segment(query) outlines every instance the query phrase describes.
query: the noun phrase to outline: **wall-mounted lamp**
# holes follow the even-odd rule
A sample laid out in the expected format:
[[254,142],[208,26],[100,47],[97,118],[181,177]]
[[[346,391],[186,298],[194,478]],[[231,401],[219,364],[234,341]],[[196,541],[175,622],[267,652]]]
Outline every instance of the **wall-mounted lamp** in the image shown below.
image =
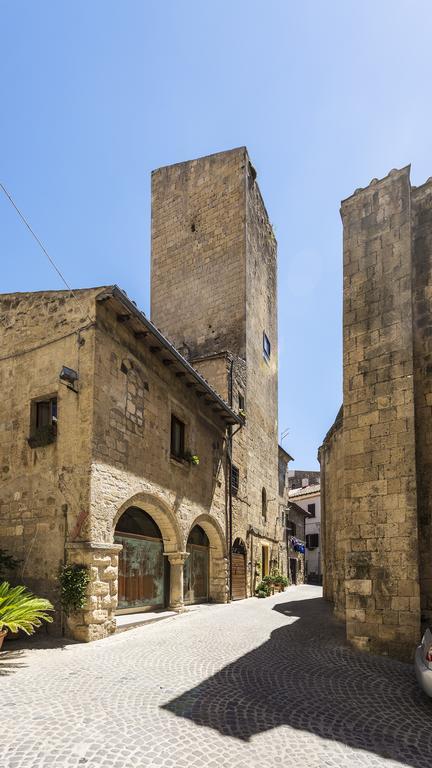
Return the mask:
[[79,373],[69,367],[63,366],[59,375],[60,380],[64,382],[69,388],[76,392],[75,386],[75,382],[79,381]]

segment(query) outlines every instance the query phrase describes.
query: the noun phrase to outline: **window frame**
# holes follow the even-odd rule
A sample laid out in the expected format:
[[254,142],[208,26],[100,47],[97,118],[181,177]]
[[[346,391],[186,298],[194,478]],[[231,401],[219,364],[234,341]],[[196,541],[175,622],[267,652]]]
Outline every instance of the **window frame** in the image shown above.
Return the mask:
[[[308,503],[307,507],[308,511],[309,514],[311,518],[315,518],[316,516],[316,503]],[[313,508],[313,511],[311,511],[311,508]]]
[[261,514],[263,521],[267,522],[268,516],[268,503],[267,492],[265,487],[262,487],[261,496]]
[[[318,532],[314,532],[306,535],[306,548],[309,549],[315,549],[319,548],[319,534]],[[316,542],[317,543],[313,543],[311,542]]]
[[[233,496],[237,496],[239,488],[240,479],[239,474],[239,468],[231,462],[231,491]],[[234,477],[236,477],[236,481],[234,481]]]
[[[58,410],[58,393],[51,393],[51,394],[39,396],[30,400],[30,418],[28,443],[31,448],[42,447],[54,443],[57,438]],[[43,404],[49,406],[48,423],[44,424],[40,423],[40,411],[39,407]]]
[[263,353],[264,359],[268,362],[270,361],[271,355],[271,343],[269,338],[266,332],[264,330],[263,333],[263,339],[262,343],[263,347]]
[[[173,413],[171,413],[170,432],[170,457],[178,461],[184,460],[185,456],[185,436],[186,426],[184,422],[177,416]],[[177,453],[175,442],[176,444],[175,435],[175,427],[178,425],[180,428],[180,439],[179,450]]]

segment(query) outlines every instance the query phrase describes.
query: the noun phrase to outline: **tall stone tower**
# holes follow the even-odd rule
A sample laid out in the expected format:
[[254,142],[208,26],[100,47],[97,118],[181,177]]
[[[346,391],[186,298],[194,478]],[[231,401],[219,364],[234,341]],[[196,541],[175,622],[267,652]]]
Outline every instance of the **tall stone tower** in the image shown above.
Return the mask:
[[418,188],[410,185],[410,167],[405,167],[360,189],[342,203],[344,266],[344,339],[343,406],[320,451],[325,565],[324,595],[333,601],[338,615],[345,618],[348,638],[358,647],[410,659],[421,634],[421,624],[432,620],[432,311],[432,178]]
[[277,352],[276,242],[246,148],[240,148],[158,169],[152,173],[152,250],[151,319],[174,344],[227,400],[246,413],[246,426],[233,438],[233,522],[232,541],[237,549],[244,544],[247,564],[246,584],[249,594],[260,571],[266,572],[280,557],[281,529],[278,522],[277,447],[277,395],[278,375]]

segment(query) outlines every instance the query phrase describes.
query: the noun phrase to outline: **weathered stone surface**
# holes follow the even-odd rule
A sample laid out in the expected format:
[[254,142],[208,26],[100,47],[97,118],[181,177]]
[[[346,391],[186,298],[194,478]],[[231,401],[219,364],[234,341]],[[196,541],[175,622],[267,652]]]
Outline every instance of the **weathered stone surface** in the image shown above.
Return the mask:
[[[248,566],[247,589],[249,594],[253,594],[264,548],[268,548],[268,562],[286,569],[286,553],[278,508],[277,351],[276,241],[246,149],[242,148],[155,170],[152,175],[152,319],[208,380],[236,408],[245,407],[247,425],[233,437],[233,463],[239,470],[239,489],[233,500],[232,542],[239,537],[246,545]],[[269,360],[263,354],[263,333],[270,340],[271,352]],[[263,488],[268,502],[263,515]]]
[[[118,553],[112,546],[116,521],[129,506],[139,506],[151,516],[161,531],[165,554],[184,553],[192,526],[199,523],[209,538],[209,598],[219,603],[228,600],[229,541],[241,536],[247,545],[248,593],[254,591],[256,567],[265,546],[270,564],[278,564],[283,554],[277,497],[277,388],[276,243],[245,148],[186,164],[154,173],[152,299],[154,318],[164,331],[175,316],[177,327],[170,336],[178,347],[186,340],[185,355],[194,359],[195,364],[238,412],[240,394],[246,399],[247,425],[234,436],[233,460],[240,468],[240,487],[233,501],[233,526],[229,532],[227,430],[216,401],[173,365],[135,316],[133,320],[111,286],[70,293],[66,291],[3,295],[0,301],[2,332],[0,447],[1,494],[0,499],[0,544],[23,561],[25,583],[54,602],[59,620],[58,568],[65,561],[88,566],[91,578],[86,609],[67,623],[74,636],[86,641],[109,634],[114,628],[115,599],[118,592]],[[28,444],[31,400],[37,397],[57,397],[56,435],[52,443],[34,449]],[[173,414],[185,423],[185,450],[200,456],[199,466],[171,458],[171,418]],[[58,378],[63,365],[80,373],[74,391]],[[263,331],[273,345],[269,360],[263,357]],[[180,572],[172,590],[180,601]],[[263,505],[263,488],[268,502]]]
[[364,600],[365,618],[347,624],[348,636],[357,644],[382,653],[410,657],[420,637],[420,621],[432,618],[432,471],[430,437],[432,426],[431,328],[432,266],[432,182],[412,189],[407,167],[359,191],[341,204],[344,233],[344,380],[343,409],[320,450],[324,519],[324,594],[333,601],[338,615],[353,619],[352,611],[361,608],[351,602],[356,594]]

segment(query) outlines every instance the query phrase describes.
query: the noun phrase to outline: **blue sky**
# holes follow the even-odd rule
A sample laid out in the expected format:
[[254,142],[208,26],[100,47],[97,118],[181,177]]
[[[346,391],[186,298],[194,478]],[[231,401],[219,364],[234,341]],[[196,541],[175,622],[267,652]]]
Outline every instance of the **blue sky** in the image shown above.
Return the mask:
[[[421,184],[432,172],[432,59],[431,55],[432,3],[415,0],[301,0],[121,0],[43,0],[0,0],[2,66],[0,70],[0,176],[73,287],[118,283],[143,310],[149,311],[150,171],[159,166],[247,144],[279,245],[280,430],[290,429],[283,446],[296,458],[293,468],[316,468],[316,451],[341,403],[341,243],[340,200],[395,167],[412,163],[412,183]],[[61,288],[60,281],[4,198],[0,200],[0,291],[5,292]]]

